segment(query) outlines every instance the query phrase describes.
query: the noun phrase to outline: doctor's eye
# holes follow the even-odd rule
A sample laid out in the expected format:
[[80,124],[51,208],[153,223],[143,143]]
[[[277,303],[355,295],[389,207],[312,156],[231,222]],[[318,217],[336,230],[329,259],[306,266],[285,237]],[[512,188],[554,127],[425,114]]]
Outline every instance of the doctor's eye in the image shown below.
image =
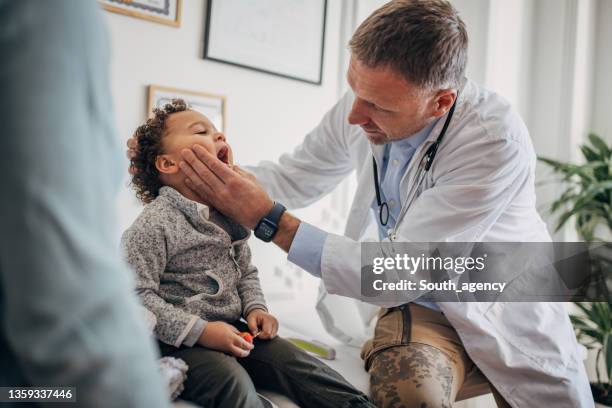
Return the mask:
[[372,108],[376,111],[385,113],[390,111],[379,106],[371,102],[367,102],[368,106]]
[[374,109],[379,112],[386,113],[390,112],[389,110],[382,108],[376,105],[374,105]]

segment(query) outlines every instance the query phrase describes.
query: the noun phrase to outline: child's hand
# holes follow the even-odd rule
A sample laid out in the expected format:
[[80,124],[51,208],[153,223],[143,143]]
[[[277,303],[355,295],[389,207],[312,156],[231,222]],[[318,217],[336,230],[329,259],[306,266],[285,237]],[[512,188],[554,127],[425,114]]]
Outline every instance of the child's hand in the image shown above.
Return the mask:
[[225,352],[238,357],[247,357],[254,346],[241,337],[240,336],[240,332],[233,326],[221,321],[217,321],[215,322],[208,322],[198,341],[199,344],[205,347]]
[[259,332],[258,338],[263,339],[269,339],[274,338],[277,334],[279,323],[275,317],[261,309],[255,309],[249,313],[246,320],[249,328],[255,336]]

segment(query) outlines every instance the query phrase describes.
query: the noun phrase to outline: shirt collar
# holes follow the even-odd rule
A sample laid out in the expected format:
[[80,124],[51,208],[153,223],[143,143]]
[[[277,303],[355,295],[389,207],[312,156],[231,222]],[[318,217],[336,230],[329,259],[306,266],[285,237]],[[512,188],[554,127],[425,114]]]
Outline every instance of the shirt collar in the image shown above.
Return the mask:
[[185,197],[172,187],[166,186],[162,186],[159,191],[159,195],[165,197],[171,201],[173,205],[179,209],[182,212],[191,218],[204,220],[208,221],[210,218],[210,209],[207,205],[196,202]]
[[393,143],[391,144],[403,151],[411,150],[415,150],[427,139],[435,125],[436,125],[439,119],[436,119],[430,124],[425,127],[418,132],[406,138]]

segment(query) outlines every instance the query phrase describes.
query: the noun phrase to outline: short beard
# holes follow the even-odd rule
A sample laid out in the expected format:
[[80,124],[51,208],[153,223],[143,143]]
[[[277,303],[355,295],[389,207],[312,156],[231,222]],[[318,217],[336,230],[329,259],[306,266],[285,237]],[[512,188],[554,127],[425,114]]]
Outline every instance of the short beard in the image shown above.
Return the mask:
[[385,145],[391,142],[393,142],[392,141],[386,133],[383,138],[378,139],[378,138],[373,140],[373,139],[368,137],[368,140],[373,144],[379,146]]

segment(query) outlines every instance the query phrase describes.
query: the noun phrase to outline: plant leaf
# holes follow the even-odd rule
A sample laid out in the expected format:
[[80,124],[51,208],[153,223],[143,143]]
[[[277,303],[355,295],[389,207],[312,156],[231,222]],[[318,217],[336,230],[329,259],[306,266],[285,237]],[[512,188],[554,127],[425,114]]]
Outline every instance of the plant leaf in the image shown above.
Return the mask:
[[603,140],[597,135],[593,133],[588,134],[588,138],[592,145],[600,151],[604,157],[607,157],[611,155],[611,150]]
[[600,159],[600,155],[592,149],[587,145],[581,145],[580,148],[587,162],[591,162],[596,161]]
[[599,316],[593,307],[593,303],[582,303],[576,302],[575,305],[582,310],[582,311],[586,316],[587,319],[597,326],[600,326]]

